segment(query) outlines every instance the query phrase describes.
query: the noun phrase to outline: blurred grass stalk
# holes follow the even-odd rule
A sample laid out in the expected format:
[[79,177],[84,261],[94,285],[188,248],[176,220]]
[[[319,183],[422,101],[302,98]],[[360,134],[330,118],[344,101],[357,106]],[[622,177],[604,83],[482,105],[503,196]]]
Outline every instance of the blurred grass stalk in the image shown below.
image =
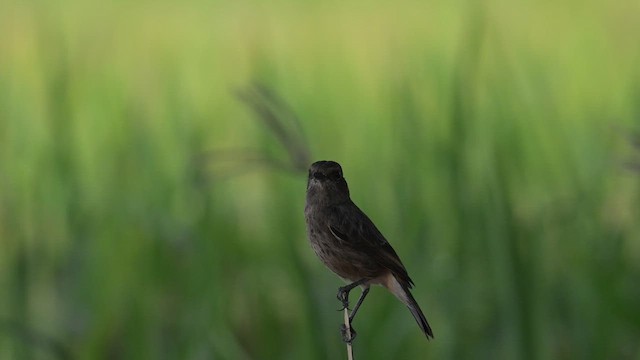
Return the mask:
[[[358,321],[357,356],[368,359],[413,358],[599,359],[640,357],[640,325],[638,177],[624,172],[620,165],[629,150],[613,128],[633,128],[640,117],[639,25],[637,2],[489,3],[416,2],[327,4],[289,3],[159,3],[155,4],[21,3],[9,1],[0,5],[0,289],[0,321],[13,326],[0,327],[0,358],[121,358],[322,359],[343,357],[333,294],[339,282],[326,274],[308,248],[303,231],[304,176],[262,170],[224,177],[225,169],[212,174],[197,158],[216,148],[257,148],[266,159],[285,159],[288,153],[266,127],[258,126],[230,90],[256,79],[275,88],[300,117],[310,142],[304,145],[320,158],[342,162],[357,202],[365,208],[399,252],[417,284],[416,294],[434,326],[436,341],[426,343],[403,307],[374,290]],[[305,155],[289,159],[296,169],[304,167]]]

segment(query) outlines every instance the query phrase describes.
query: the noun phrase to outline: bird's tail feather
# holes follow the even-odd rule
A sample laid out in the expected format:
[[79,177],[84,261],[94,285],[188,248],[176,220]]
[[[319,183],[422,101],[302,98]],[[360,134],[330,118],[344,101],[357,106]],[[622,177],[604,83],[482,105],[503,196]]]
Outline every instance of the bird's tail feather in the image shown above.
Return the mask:
[[416,321],[427,338],[434,338],[433,332],[425,316],[407,286],[401,283],[391,274],[389,281],[385,284],[388,289],[401,301],[408,307]]

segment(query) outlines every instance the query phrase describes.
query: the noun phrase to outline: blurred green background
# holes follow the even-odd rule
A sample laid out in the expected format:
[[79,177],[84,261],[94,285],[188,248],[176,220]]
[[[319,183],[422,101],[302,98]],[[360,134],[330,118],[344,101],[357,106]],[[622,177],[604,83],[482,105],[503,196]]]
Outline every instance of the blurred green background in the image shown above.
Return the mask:
[[29,1],[4,0],[0,6],[0,359],[338,359],[347,357],[338,330],[342,317],[335,294],[342,282],[319,263],[305,239],[303,211],[306,180],[304,171],[284,171],[265,159],[287,164],[290,154],[271,128],[234,94],[255,81],[278,94],[299,117],[313,160],[329,159],[341,161],[355,201],[368,213],[399,253],[417,285],[414,292],[437,336],[428,343],[405,307],[383,289],[373,288],[354,325],[359,334],[355,344],[356,359],[640,359],[640,176],[624,166],[640,157],[629,140],[640,124],[640,4],[636,0],[604,1],[340,1],[135,2]]

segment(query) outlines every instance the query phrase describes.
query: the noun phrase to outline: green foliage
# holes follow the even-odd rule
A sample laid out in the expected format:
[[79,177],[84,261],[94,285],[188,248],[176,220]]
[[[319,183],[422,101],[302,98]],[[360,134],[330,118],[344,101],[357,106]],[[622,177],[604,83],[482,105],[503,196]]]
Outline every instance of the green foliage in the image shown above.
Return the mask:
[[372,217],[403,259],[417,286],[414,293],[433,327],[436,339],[427,343],[407,310],[383,289],[373,288],[356,321],[355,358],[372,359],[565,359],[638,358],[640,354],[640,229],[639,176],[622,165],[636,155],[627,139],[640,117],[639,8],[635,1],[564,3],[490,2],[404,2],[309,3],[305,2],[156,3],[4,2],[0,6],[0,338],[0,358],[253,359],[337,359],[345,356],[338,329],[342,318],[335,294],[342,282],[323,268],[306,243],[303,217],[305,174],[284,172],[247,157],[247,148],[271,159],[285,159],[287,154],[272,132],[233,93],[256,79],[279,93],[299,116],[314,158],[341,161],[355,201]]

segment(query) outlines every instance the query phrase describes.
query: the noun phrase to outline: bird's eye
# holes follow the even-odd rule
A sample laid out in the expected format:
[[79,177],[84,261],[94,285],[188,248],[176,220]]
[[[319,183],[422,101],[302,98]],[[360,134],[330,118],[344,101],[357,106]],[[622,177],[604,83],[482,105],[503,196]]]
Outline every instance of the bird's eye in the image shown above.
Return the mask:
[[322,180],[323,180],[327,178],[323,173],[319,172],[315,172],[314,174],[313,172],[313,176],[315,179]]

